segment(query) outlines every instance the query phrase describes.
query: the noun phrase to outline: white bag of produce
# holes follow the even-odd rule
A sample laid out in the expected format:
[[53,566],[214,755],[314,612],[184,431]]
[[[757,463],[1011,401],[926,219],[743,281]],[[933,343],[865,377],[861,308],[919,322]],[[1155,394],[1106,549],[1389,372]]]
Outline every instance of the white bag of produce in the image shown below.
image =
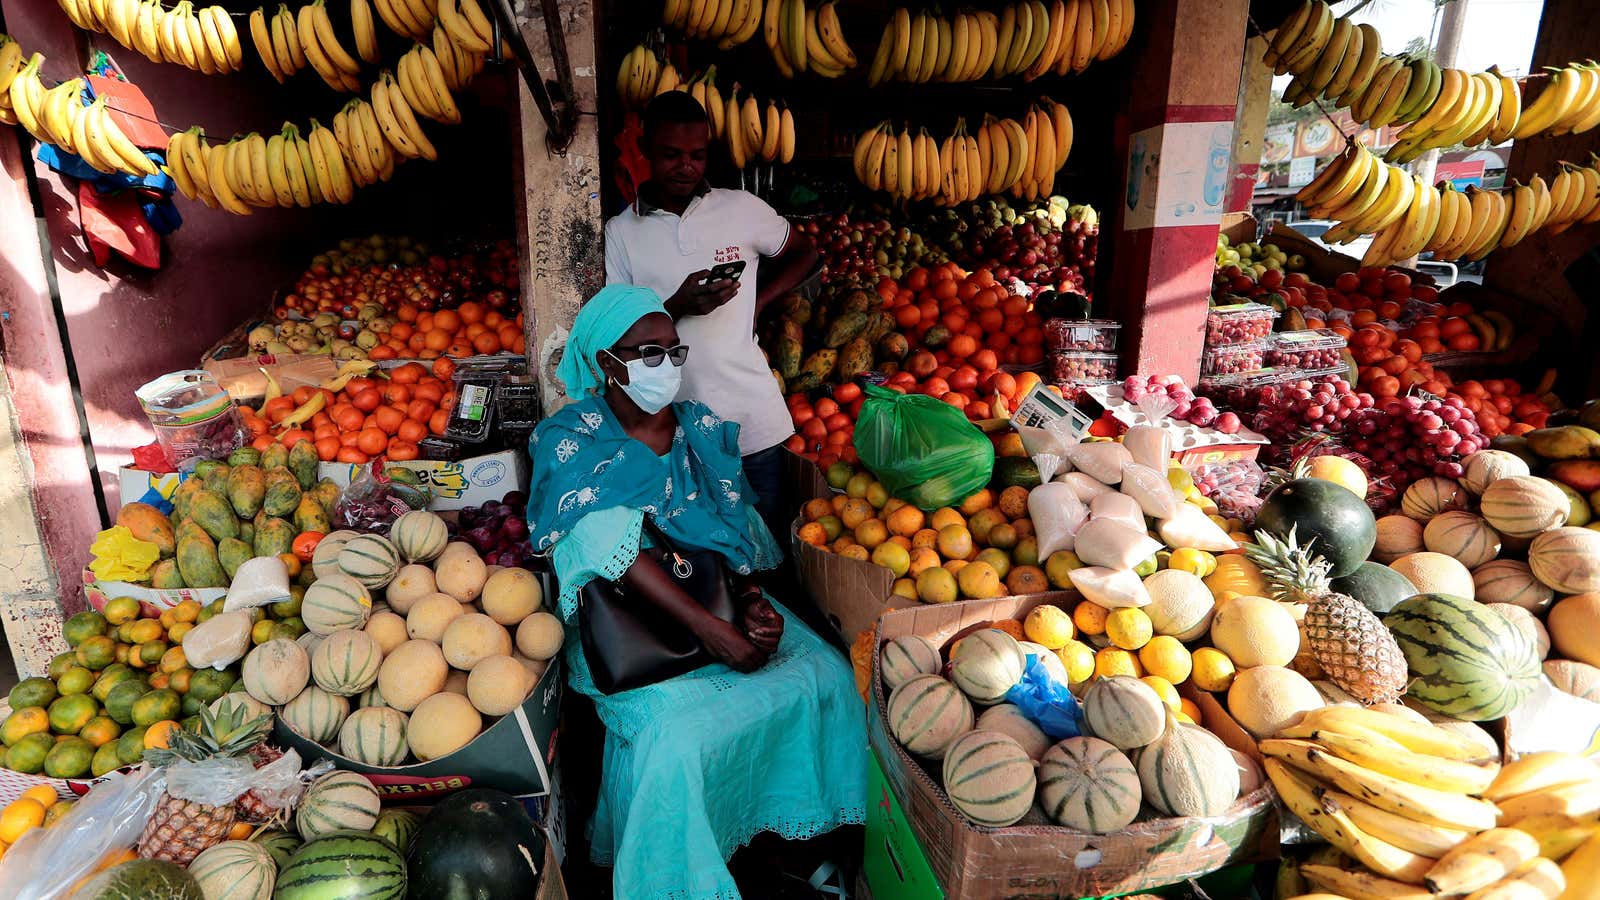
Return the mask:
[[1161,423],[1176,408],[1176,403],[1165,393],[1141,395],[1136,405],[1146,421],[1129,427],[1123,439],[1123,443],[1136,463],[1146,466],[1157,471],[1164,471],[1169,462],[1172,452],[1170,434]]
[[1152,601],[1140,577],[1130,569],[1117,570],[1098,566],[1087,566],[1070,571],[1069,577],[1074,586],[1089,600],[1100,606],[1110,609],[1148,606]]
[[1162,519],[1158,526],[1158,533],[1170,548],[1191,548],[1215,553],[1237,549],[1237,544],[1224,529],[1211,520],[1200,508],[1188,503],[1179,503],[1173,516]]
[[1019,433],[1025,451],[1038,469],[1042,482],[1050,482],[1058,475],[1072,470],[1072,465],[1067,454],[1067,448],[1072,442],[1071,436],[1052,429],[1025,425],[1014,425],[1015,430]]
[[1081,472],[1070,472],[1063,476],[1061,480],[1072,487],[1079,500],[1086,504],[1090,503],[1102,495],[1116,491],[1090,476]]
[[290,600],[289,577],[286,564],[276,556],[251,558],[240,565],[234,575],[224,603],[224,610],[228,612],[253,608]]
[[1133,461],[1127,449],[1122,444],[1109,441],[1077,443],[1067,448],[1068,456],[1075,468],[1088,474],[1107,485],[1117,485],[1122,477],[1122,466]]
[[1138,502],[1128,495],[1108,490],[1105,494],[1095,497],[1089,504],[1091,519],[1112,519],[1121,521],[1133,528],[1143,530],[1145,526],[1144,513]]
[[1178,501],[1163,471],[1136,463],[1129,463],[1122,468],[1121,492],[1135,499],[1145,515],[1159,519],[1168,518],[1175,514]]
[[1030,491],[1028,498],[1028,510],[1036,532],[1039,559],[1044,559],[1054,552],[1074,549],[1074,536],[1089,513],[1069,484],[1058,482],[1048,482]]
[[1157,552],[1163,546],[1140,528],[1136,528],[1121,519],[1111,518],[1094,518],[1077,530],[1074,551],[1087,566],[1102,566],[1113,569],[1131,569]]
[[251,629],[255,623],[249,610],[237,610],[219,614],[192,629],[184,638],[183,646],[188,664],[196,670],[208,666],[220,670],[244,657],[251,647]]

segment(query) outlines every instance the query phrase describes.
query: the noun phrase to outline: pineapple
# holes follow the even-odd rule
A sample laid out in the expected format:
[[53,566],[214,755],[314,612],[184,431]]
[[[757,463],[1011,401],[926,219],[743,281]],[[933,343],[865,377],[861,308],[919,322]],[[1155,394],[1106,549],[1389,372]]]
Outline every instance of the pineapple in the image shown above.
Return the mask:
[[1395,702],[1404,694],[1408,681],[1407,663],[1397,643],[1378,617],[1355,599],[1332,591],[1328,575],[1330,564],[1297,543],[1293,528],[1287,538],[1281,540],[1266,532],[1256,532],[1257,544],[1245,546],[1246,555],[1259,566],[1273,589],[1274,600],[1307,605],[1302,630],[1311,657],[1328,679],[1365,705]]
[[[270,805],[252,789],[240,797],[236,804],[239,819],[245,822],[256,824],[270,822],[283,811],[278,808]],[[280,758],[285,754],[282,750],[265,743],[261,743],[250,749],[250,755],[257,770]]]
[[[189,800],[163,792],[135,847],[139,857],[161,859],[185,867],[203,851],[225,840],[237,816],[234,804],[211,805]],[[169,748],[153,748],[146,752],[145,760],[155,767],[164,767],[180,761],[196,763],[211,759],[244,756],[263,741],[271,726],[271,715],[261,716],[247,723],[243,721],[245,707],[231,704],[216,715],[203,706],[199,713],[200,725],[198,733],[182,728],[172,730]]]

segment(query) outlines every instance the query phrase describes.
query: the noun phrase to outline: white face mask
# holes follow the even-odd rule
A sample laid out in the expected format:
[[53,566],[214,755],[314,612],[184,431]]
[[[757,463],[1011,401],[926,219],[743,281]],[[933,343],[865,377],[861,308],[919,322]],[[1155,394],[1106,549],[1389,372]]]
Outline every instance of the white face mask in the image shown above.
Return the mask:
[[641,359],[623,361],[612,352],[613,358],[624,365],[628,372],[628,383],[619,386],[641,410],[649,414],[656,414],[674,401],[681,384],[681,367],[673,364],[670,359],[663,359],[659,365],[650,367]]

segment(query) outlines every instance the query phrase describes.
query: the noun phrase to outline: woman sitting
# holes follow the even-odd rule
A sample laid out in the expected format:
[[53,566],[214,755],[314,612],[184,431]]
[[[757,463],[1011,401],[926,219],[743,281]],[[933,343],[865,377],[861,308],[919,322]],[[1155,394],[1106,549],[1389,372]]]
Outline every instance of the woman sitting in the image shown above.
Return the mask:
[[[575,401],[538,425],[531,441],[530,533],[537,551],[550,554],[559,582],[571,686],[592,698],[606,730],[602,783],[590,833],[592,860],[612,867],[616,898],[736,898],[740,895],[725,862],[760,831],[803,840],[863,820],[866,770],[864,712],[845,659],[756,588],[750,574],[777,564],[780,550],[753,506],[738,450],[737,427],[696,401],[672,402],[687,353],[658,295],[644,288],[610,285],[585,304],[576,318],[558,373]],[[606,695],[597,688],[579,633],[579,590],[596,578],[620,585],[626,602],[652,605],[693,635],[716,662],[666,680]],[[726,561],[739,611],[731,622],[716,617],[679,587],[640,538],[646,515],[679,552],[714,551]]]

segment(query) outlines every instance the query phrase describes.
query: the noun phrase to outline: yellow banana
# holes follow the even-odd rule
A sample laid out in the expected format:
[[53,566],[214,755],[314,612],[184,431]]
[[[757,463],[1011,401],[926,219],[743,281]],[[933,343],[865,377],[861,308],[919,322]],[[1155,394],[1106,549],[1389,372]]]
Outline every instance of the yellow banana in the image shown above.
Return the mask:
[[1320,890],[1336,892],[1336,896],[1350,900],[1439,900],[1438,895],[1420,886],[1382,877],[1361,869],[1352,870],[1319,863],[1305,863],[1300,866],[1300,872],[1312,885]]
[[761,158],[768,163],[776,161],[778,156],[781,125],[781,113],[777,105],[769,99],[765,111],[765,117],[762,128],[763,139],[761,149]]
[[1310,62],[1314,61],[1326,46],[1332,35],[1334,16],[1330,8],[1324,3],[1317,3],[1313,9],[1311,19],[1296,41],[1294,47],[1279,61],[1275,70],[1276,74],[1295,73],[1303,71]]
[[1276,66],[1291,46],[1297,42],[1301,33],[1310,21],[1317,0],[1303,0],[1300,6],[1288,15],[1275,31],[1262,60],[1269,66]]
[[414,115],[394,81],[392,74],[386,73],[379,77],[386,81],[389,88],[387,96],[394,118],[408,136],[412,145],[419,153],[422,158],[432,161],[437,159],[437,151],[428,139],[417,122]]
[[1566,117],[1575,102],[1582,85],[1576,71],[1568,67],[1557,71],[1538,96],[1522,110],[1520,120],[1512,134],[1513,139],[1520,140],[1546,131]]
[[387,142],[403,157],[415,158],[423,155],[420,147],[412,141],[408,131],[402,127],[391,101],[389,84],[392,78],[385,71],[374,84],[371,91],[371,100],[373,109]]
[[783,0],[784,4],[783,12],[785,19],[787,40],[784,49],[797,72],[806,70],[808,66],[808,57],[805,38],[805,6],[803,0]]
[[182,145],[188,136],[188,132],[178,131],[170,135],[166,153],[167,159],[167,168],[173,178],[179,192],[189,200],[199,200],[200,193],[185,165],[182,153]]
[[898,196],[900,184],[899,147],[898,137],[891,131],[886,141],[880,189],[894,197]]
[[[1337,105],[1348,108],[1353,107],[1355,100],[1362,95],[1377,69],[1381,56],[1381,37],[1373,26],[1363,23],[1355,27],[1360,36],[1360,50],[1347,81],[1335,94],[1333,89],[1346,76],[1341,72],[1335,79],[1335,85],[1330,85],[1330,96],[1334,98]],[[1353,45],[1356,39],[1352,36]]]
[[1508,248],[1516,245],[1533,230],[1534,224],[1536,197],[1532,185],[1523,185],[1513,179],[1511,183],[1511,209],[1508,225],[1498,244],[1499,248]]
[[868,85],[873,88],[885,80],[889,73],[888,69],[893,52],[894,26],[892,18],[885,25],[868,71]]
[[1452,848],[1471,837],[1472,832],[1416,821],[1379,808],[1342,792],[1328,789],[1327,796],[1349,815],[1353,823],[1368,833],[1409,852],[1437,859]]
[[[287,123],[278,136],[281,140],[281,154],[280,163],[283,175],[289,188],[292,205],[302,208],[310,207],[312,201],[307,180],[298,149],[298,132],[293,125]],[[353,121],[350,126],[356,127]]]
[[822,42],[832,56],[839,61],[847,68],[852,68],[858,65],[858,60],[845,38],[835,7],[835,3],[831,0],[822,5],[817,12],[817,24]]
[[1473,798],[1414,785],[1342,760],[1312,742],[1270,738],[1259,745],[1264,755],[1281,760],[1315,776],[1326,779],[1345,792],[1375,806],[1414,819],[1463,830],[1478,831],[1494,827],[1498,815],[1493,804]]
[[1563,815],[1586,823],[1600,820],[1600,782],[1585,781],[1541,789],[1499,802],[1502,823],[1515,823],[1525,818],[1541,815]]
[[278,206],[289,207],[295,205],[294,194],[290,185],[285,164],[285,141],[283,135],[279,132],[266,140],[266,158],[268,179]]
[[319,184],[322,185],[325,198],[338,203],[348,203],[353,196],[353,185],[346,170],[344,158],[331,132],[312,118],[308,140]]
[[1539,855],[1539,843],[1533,836],[1512,828],[1494,828],[1471,837],[1442,856],[1427,873],[1423,881],[1425,886],[1441,894],[1467,894],[1496,883]]
[[315,0],[307,7],[312,11],[311,20],[316,40],[327,59],[336,67],[348,73],[356,74],[361,71],[360,62],[343,48],[334,31],[324,0]]
[[[1353,728],[1346,732],[1335,730],[1319,731],[1315,739],[1339,757],[1356,764],[1412,783],[1444,791],[1476,795],[1482,794],[1494,780],[1500,765],[1492,763],[1480,765],[1411,752],[1372,732]],[[1417,195],[1425,205],[1434,203],[1437,193],[1432,187],[1418,184]],[[1414,252],[1398,257],[1403,259],[1416,254]]]
[[1277,759],[1265,760],[1265,769],[1284,804],[1306,824],[1334,846],[1380,875],[1411,883],[1418,883],[1434,863],[1432,858],[1407,851],[1381,840],[1359,828],[1331,795],[1314,781]]
[[414,75],[421,75],[422,84],[431,92],[433,104],[441,113],[441,120],[448,123],[460,123],[461,116],[444,76],[440,62],[431,48],[419,43],[411,52],[416,61],[413,70]]
[[223,148],[207,146],[205,154],[208,174],[208,182],[221,208],[236,215],[251,215],[254,211],[234,193],[227,172],[227,161],[228,155]]

